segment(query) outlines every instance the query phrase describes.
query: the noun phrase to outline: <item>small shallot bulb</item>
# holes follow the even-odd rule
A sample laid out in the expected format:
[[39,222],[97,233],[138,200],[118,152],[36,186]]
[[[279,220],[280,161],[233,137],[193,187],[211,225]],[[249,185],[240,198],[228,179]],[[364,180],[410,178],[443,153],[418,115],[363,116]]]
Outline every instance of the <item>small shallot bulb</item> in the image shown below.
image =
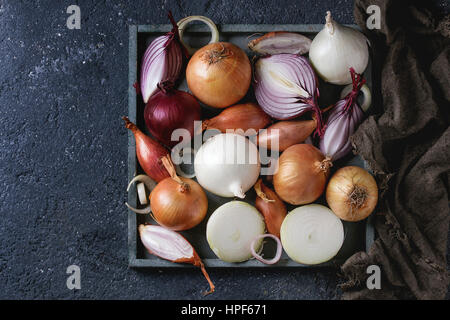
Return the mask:
[[331,178],[326,190],[326,199],[329,206],[336,215],[343,220],[353,222],[362,220],[369,216],[373,211],[378,201],[378,188],[375,180],[372,175],[362,168],[354,166],[348,166],[339,169]]
[[279,238],[281,225],[287,213],[286,207],[284,203],[273,190],[264,185],[260,178],[255,185],[254,188],[257,194],[255,202],[255,207],[263,214],[266,225],[268,232],[275,236]]
[[225,133],[229,130],[235,130],[238,134],[240,130],[245,135],[255,135],[259,130],[264,128],[271,123],[271,118],[262,110],[260,106],[252,102],[232,106],[225,109],[217,116],[203,121],[202,126],[202,130],[215,129]]

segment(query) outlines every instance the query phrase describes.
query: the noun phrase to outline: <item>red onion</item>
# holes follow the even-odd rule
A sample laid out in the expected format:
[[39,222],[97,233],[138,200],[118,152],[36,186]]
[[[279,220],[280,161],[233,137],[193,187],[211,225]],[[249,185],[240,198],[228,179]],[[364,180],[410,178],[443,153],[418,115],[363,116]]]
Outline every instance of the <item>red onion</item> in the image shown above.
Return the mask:
[[353,134],[363,118],[363,112],[358,104],[356,99],[361,88],[365,82],[361,75],[356,73],[354,69],[350,68],[353,85],[352,91],[346,95],[344,99],[339,100],[330,111],[324,133],[320,141],[320,149],[324,155],[329,157],[334,161],[343,157],[353,149],[349,138]]
[[317,117],[317,125],[316,132],[321,134],[322,128],[322,124],[321,111],[318,105],[317,100],[319,93],[317,86],[317,78],[314,72],[306,58],[293,54],[279,54],[260,58],[255,64],[255,94],[259,104],[264,111],[275,119],[283,120],[295,118],[308,111],[314,111]]
[[160,82],[169,81],[175,82],[181,73],[183,60],[183,52],[186,52],[179,39],[178,27],[172,16],[171,12],[169,12],[169,18],[174,28],[168,33],[153,40],[145,52],[142,61],[140,76],[140,87],[144,102],[145,104],[149,99],[157,90],[157,86]]
[[167,82],[159,85],[159,89],[149,100],[144,111],[144,118],[150,133],[158,140],[164,144],[171,147],[180,142],[178,141],[172,141],[171,137],[174,130],[181,128],[186,129],[190,132],[192,138],[194,134],[194,120],[201,120],[201,109],[200,105],[194,96],[186,92],[174,89],[172,83]]

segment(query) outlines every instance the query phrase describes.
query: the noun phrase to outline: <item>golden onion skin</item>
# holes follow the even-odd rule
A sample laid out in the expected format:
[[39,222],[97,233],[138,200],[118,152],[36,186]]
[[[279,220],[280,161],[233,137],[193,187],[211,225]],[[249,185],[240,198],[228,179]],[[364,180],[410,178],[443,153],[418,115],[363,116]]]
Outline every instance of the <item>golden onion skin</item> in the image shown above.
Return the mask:
[[251,65],[247,56],[243,50],[233,44],[225,42],[218,42],[207,45],[200,49],[191,57],[186,70],[186,77],[188,86],[191,92],[203,103],[209,106],[217,108],[224,108],[235,104],[245,96],[250,86],[251,80]]
[[322,194],[325,188],[331,163],[317,148],[309,144],[297,144],[287,148],[281,155],[278,162],[278,169],[273,178],[273,184],[276,192],[280,197],[284,201],[294,205],[299,205],[311,203],[318,199]]
[[354,222],[362,220],[368,217],[374,210],[378,201],[378,189],[376,181],[370,173],[360,167],[352,166],[347,166],[336,171],[330,180],[326,190],[326,199],[329,206],[334,213],[342,220]]

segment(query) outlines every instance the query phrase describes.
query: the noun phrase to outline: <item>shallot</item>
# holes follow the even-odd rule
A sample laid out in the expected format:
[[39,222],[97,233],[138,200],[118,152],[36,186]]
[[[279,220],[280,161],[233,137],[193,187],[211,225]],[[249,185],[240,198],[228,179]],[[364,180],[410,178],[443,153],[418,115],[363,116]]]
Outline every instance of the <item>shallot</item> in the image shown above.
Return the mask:
[[255,202],[255,207],[263,214],[266,225],[268,232],[280,238],[280,231],[281,225],[287,213],[286,206],[276,193],[272,190],[263,184],[262,180],[260,178],[254,186],[257,196]]
[[276,151],[283,151],[289,147],[296,144],[303,143],[313,132],[316,128],[317,123],[315,119],[311,120],[300,120],[280,121],[270,126],[266,129],[260,131],[257,138],[258,146],[261,147]]
[[300,34],[296,33],[281,31],[276,31],[274,32],[270,32],[256,39],[252,40],[248,43],[248,47],[253,51],[263,55],[271,55],[283,53],[299,54],[300,55],[307,53],[309,50],[311,42],[311,39],[307,38],[307,37]]
[[136,146],[136,155],[140,165],[144,172],[150,177],[157,182],[169,177],[169,174],[161,162],[161,158],[169,154],[169,151],[154,140],[148,136],[143,133],[139,128],[126,117],[121,117],[125,122],[126,128],[130,130],[134,134]]
[[217,116],[203,121],[202,126],[202,130],[213,129],[217,129],[224,133],[228,130],[234,130],[238,131],[242,130],[245,135],[255,135],[259,130],[264,128],[271,123],[271,119],[256,103],[250,102],[248,103],[240,104],[229,107],[225,109]]
[[205,295],[215,292],[215,287],[208,274],[202,261],[193,247],[183,236],[176,232],[156,225],[139,225],[139,232],[142,243],[149,253],[164,259],[177,263],[188,263],[200,268],[210,287],[209,291],[205,292]]

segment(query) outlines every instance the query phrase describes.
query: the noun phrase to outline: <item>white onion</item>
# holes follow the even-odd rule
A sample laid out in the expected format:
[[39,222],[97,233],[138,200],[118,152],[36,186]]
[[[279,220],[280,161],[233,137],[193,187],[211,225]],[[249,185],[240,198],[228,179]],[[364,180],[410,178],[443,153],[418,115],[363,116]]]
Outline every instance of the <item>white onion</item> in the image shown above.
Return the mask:
[[280,234],[283,247],[290,258],[298,263],[310,265],[322,263],[330,260],[339,252],[344,240],[344,231],[342,222],[330,209],[322,205],[315,204],[311,204],[296,208],[287,215],[282,224]]
[[255,144],[243,136],[233,133],[217,134],[205,142],[200,148],[195,156],[194,165],[195,173],[198,183],[204,188],[214,194],[224,197],[235,197],[244,198],[246,193],[256,182],[259,176],[260,170],[260,162],[258,150]]
[[341,25],[333,20],[329,11],[327,13],[325,28],[316,35],[311,44],[309,54],[310,61],[319,76],[327,82],[342,85],[352,83],[351,77],[348,71],[350,67],[353,67],[357,73],[362,74],[366,68],[369,60],[368,40],[362,33],[352,28]]
[[[252,258],[251,245],[253,240],[265,233],[265,225],[263,217],[255,207],[243,201],[231,201],[216,209],[208,220],[206,231],[207,240],[213,252],[222,260],[228,262],[241,262]],[[254,248],[257,252],[261,247],[263,238],[258,238],[254,244]]]

